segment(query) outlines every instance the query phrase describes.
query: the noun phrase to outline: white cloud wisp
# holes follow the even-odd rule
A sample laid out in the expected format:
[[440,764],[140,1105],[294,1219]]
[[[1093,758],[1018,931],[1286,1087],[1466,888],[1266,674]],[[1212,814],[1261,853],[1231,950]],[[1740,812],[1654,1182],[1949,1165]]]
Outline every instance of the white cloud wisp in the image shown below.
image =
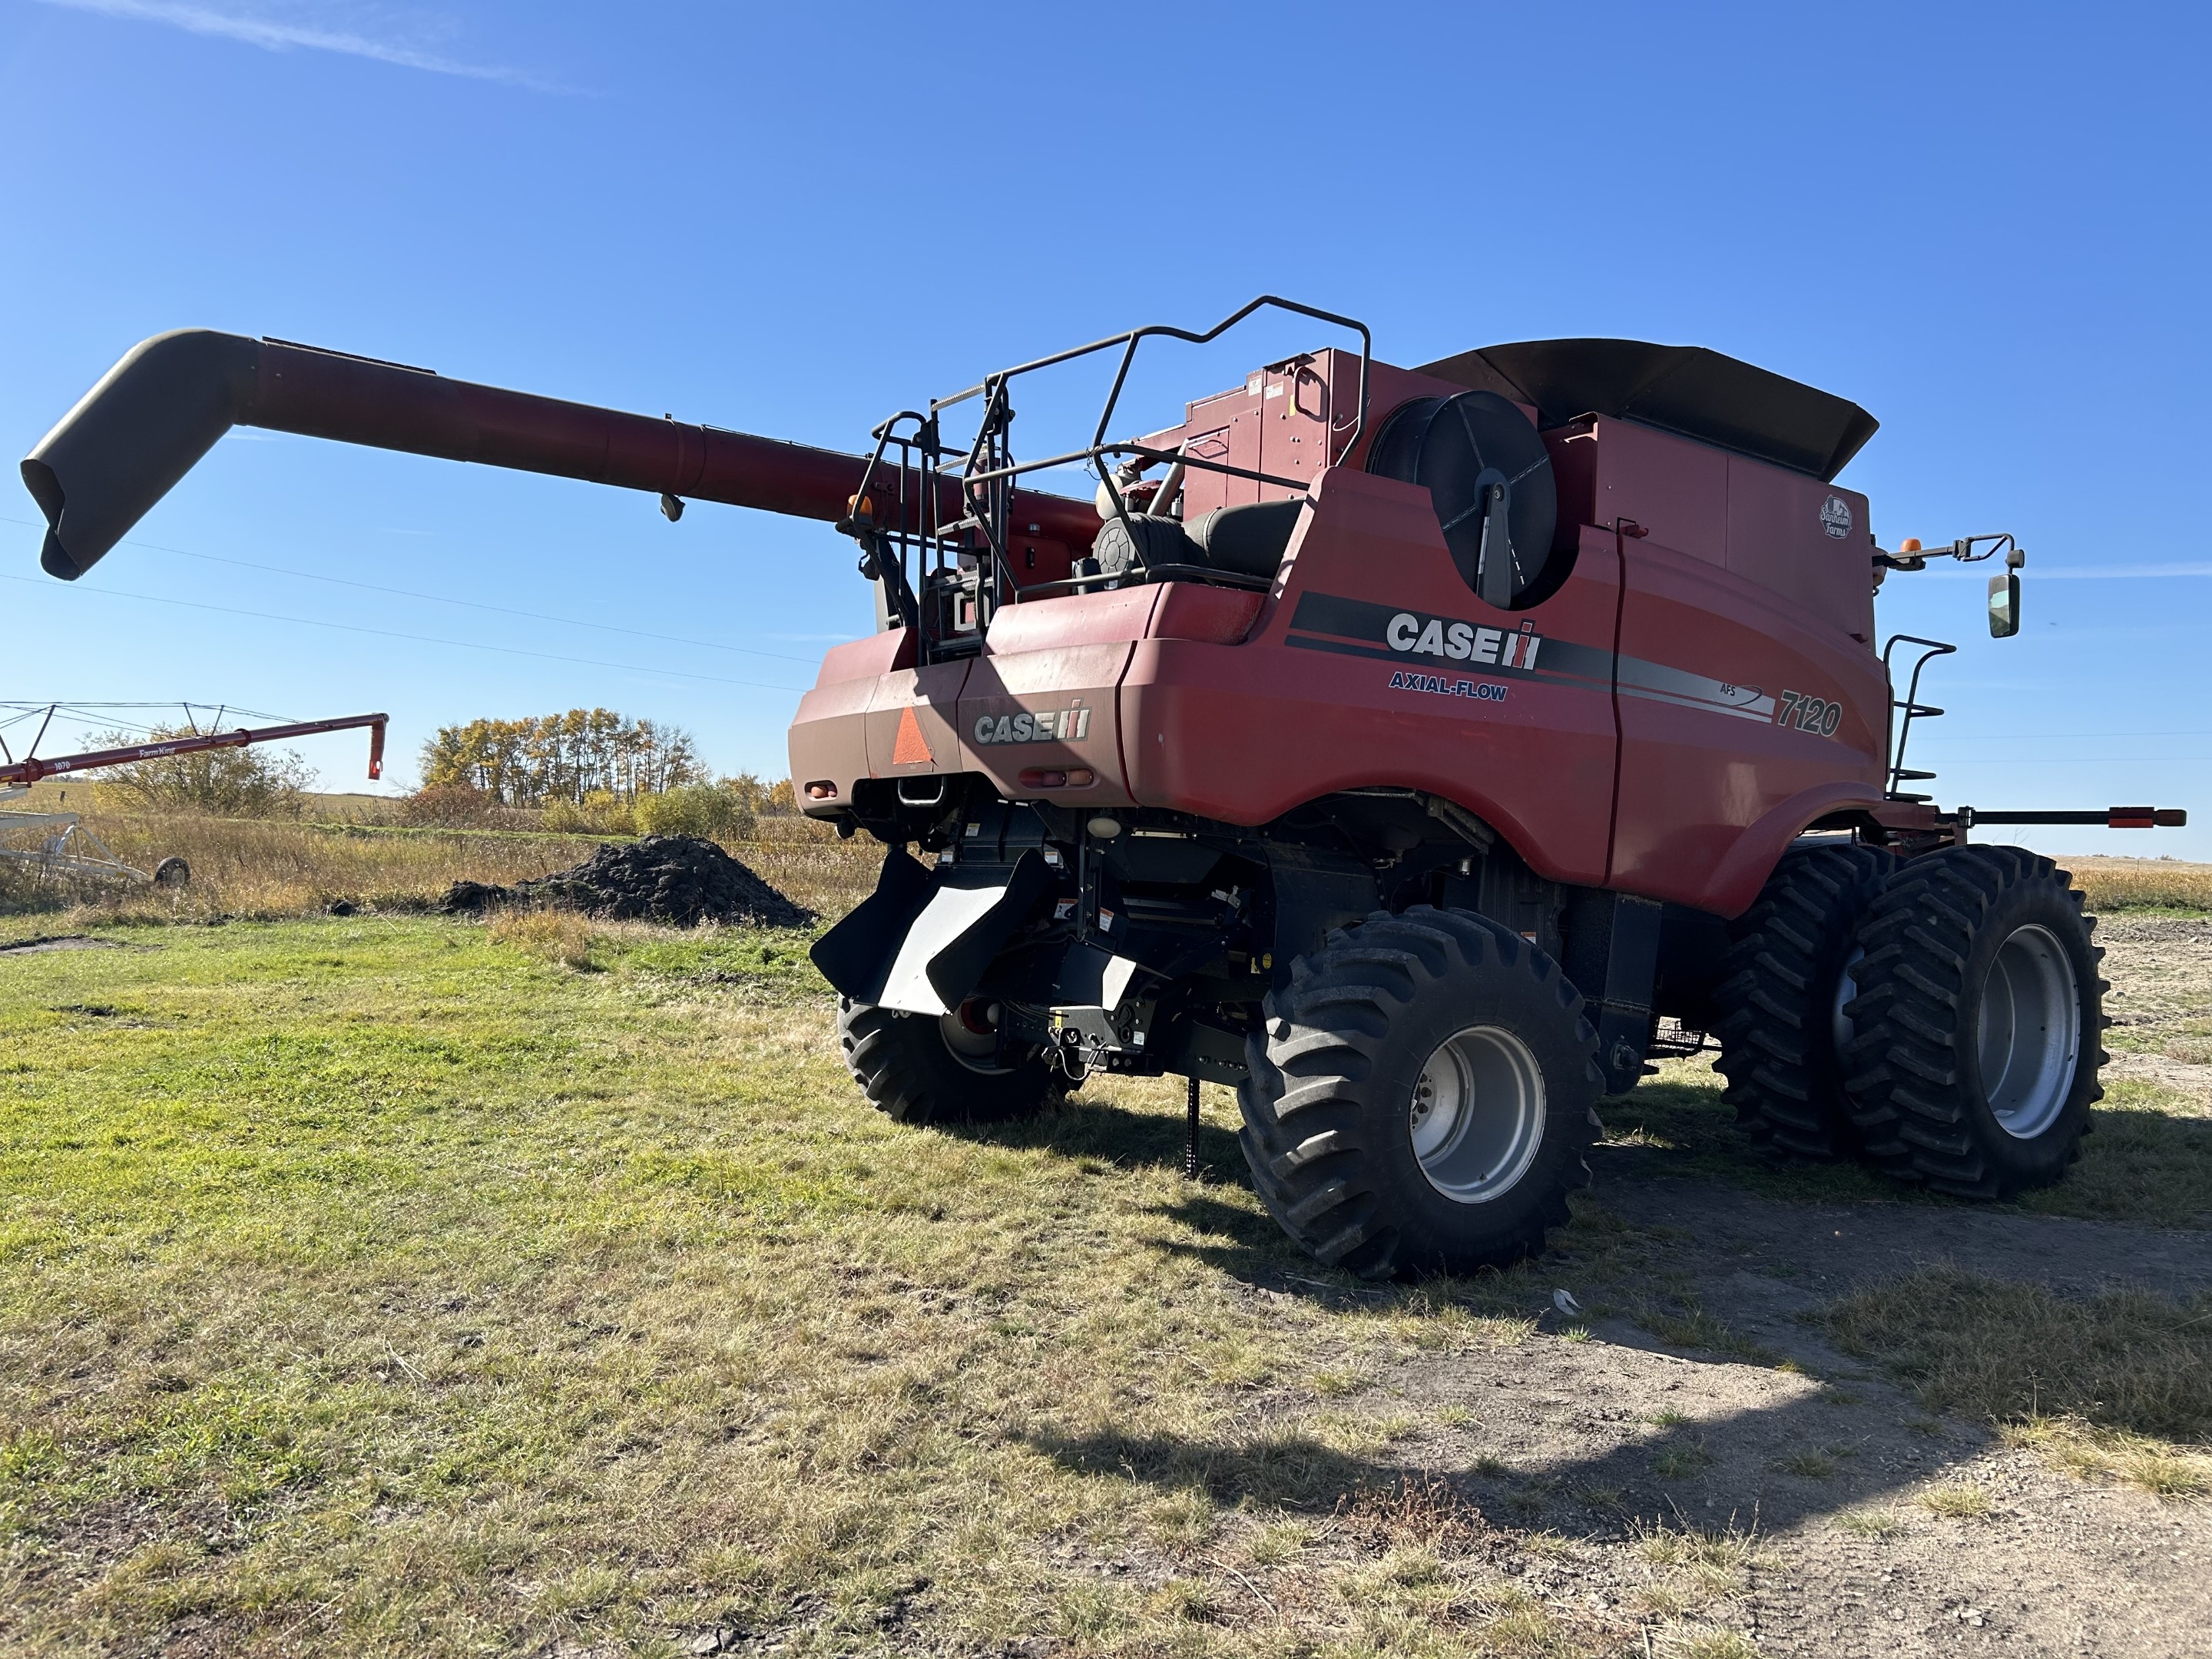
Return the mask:
[[559,93],[569,90],[527,71],[509,67],[460,61],[400,40],[384,39],[351,28],[325,27],[250,10],[232,9],[174,0],[40,0],[40,3],[113,17],[164,24],[198,34],[230,40],[271,52],[315,51],[360,58],[404,68],[515,86],[539,92]]

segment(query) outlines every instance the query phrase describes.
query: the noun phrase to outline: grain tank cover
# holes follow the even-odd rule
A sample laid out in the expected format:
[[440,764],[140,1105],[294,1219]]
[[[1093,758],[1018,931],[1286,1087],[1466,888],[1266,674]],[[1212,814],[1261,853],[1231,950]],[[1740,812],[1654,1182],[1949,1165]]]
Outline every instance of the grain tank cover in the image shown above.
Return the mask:
[[1710,349],[1618,339],[1587,338],[1515,343],[1480,349],[1421,366],[1419,372],[1472,388],[1492,391],[1537,408],[1545,426],[1558,425],[1587,414],[1633,420],[1830,481],[1872,436],[1879,423],[1865,410],[1844,399]]

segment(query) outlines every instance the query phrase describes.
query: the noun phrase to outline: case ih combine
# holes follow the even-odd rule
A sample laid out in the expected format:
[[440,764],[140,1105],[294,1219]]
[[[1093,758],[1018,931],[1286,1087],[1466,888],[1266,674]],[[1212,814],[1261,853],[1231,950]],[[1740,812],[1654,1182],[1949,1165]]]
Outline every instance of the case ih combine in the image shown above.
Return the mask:
[[[542,398],[289,343],[187,331],[142,343],[41,442],[21,469],[49,523],[44,567],[65,579],[88,569],[234,422],[657,492],[669,517],[701,498],[829,520],[860,544],[880,630],[829,653],[789,733],[803,810],[889,847],[877,892],[817,943],[853,1075],[878,1108],[910,1123],[1035,1114],[1091,1072],[1183,1074],[1236,1085],[1254,1183],[1284,1229],[1320,1259],[1370,1276],[1474,1268],[1535,1249],[1585,1174],[1599,1096],[1633,1086],[1652,1053],[1714,1035],[1730,1100],[1757,1137],[1791,1156],[1854,1155],[1946,1194],[1995,1198],[2063,1173],[2100,1094],[2100,955],[2068,877],[2033,853],[1967,842],[1974,823],[2180,823],[2179,812],[1940,811],[1902,765],[1929,641],[1899,696],[1873,617],[1875,588],[1937,553],[1877,547],[1865,497],[1832,481],[1876,427],[1854,404],[1707,350],[1600,339],[1499,345],[1408,370],[1373,361],[1360,324],[1267,298],[1204,333],[1146,328],[1014,368],[882,424],[863,457]],[[1359,341],[1269,364],[1139,439],[1109,441],[1133,357],[1147,337],[1207,342],[1264,305],[1300,313]],[[1012,400],[1030,374],[1091,353],[1116,353],[1114,385],[1088,446],[1018,462]],[[2019,552],[2008,538],[1973,538],[1936,551],[1964,561],[2007,554],[1990,590],[1993,632],[2017,628]],[[1026,475],[1081,465],[1100,482],[1095,502],[1024,489]]]

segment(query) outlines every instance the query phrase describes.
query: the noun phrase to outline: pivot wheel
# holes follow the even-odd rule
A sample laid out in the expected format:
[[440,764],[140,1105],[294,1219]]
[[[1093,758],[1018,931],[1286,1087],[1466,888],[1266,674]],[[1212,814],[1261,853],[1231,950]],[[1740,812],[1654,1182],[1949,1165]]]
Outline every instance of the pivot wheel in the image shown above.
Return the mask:
[[1851,1110],[1868,1156],[1893,1175],[1955,1196],[1996,1199],[2057,1180],[2077,1155],[2093,1103],[2100,1097],[2102,956],[2069,877],[2046,859],[2019,848],[1976,846],[1948,849],[1908,862],[1870,908],[1856,936],[1864,957],[1852,969],[1858,994],[1842,1011],[1851,1030],[1844,1048]]
[[1802,844],[1786,852],[1753,908],[1729,927],[1731,944],[1712,998],[1714,1032],[1722,1044],[1717,1066],[1729,1082],[1724,1097],[1753,1139],[1778,1152],[1807,1159],[1826,1159],[1854,1151],[1858,1139],[1841,1079],[1837,1045],[1843,1033],[1838,1011],[1856,993],[1850,975],[1857,925],[1899,862],[1893,854],[1854,843]]
[[1002,1121],[1030,1117],[1060,1100],[1067,1085],[1043,1048],[1006,1042],[998,1030],[995,1005],[975,998],[942,1017],[908,1013],[840,998],[838,1021],[842,1051],[852,1076],[877,1108],[896,1121],[915,1124]]
[[1421,906],[1332,933],[1322,949],[1293,963],[1290,987],[1267,998],[1262,1030],[1247,1041],[1248,1079],[1239,1091],[1243,1147],[1260,1196],[1285,1231],[1316,1258],[1372,1279],[1506,1265],[1541,1247],[1547,1228],[1567,1221],[1566,1193],[1589,1182],[1586,1163],[1602,1079],[1594,1062],[1596,1040],[1578,995],[1552,959],[1510,930],[1472,913]]

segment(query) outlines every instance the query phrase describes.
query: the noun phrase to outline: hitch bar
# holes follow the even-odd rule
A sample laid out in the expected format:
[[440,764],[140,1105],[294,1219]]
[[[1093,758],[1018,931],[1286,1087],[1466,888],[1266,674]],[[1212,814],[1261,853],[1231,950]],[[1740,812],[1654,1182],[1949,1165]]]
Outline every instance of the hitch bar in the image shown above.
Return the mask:
[[2186,811],[2143,806],[2115,806],[2101,810],[2041,811],[1984,811],[1961,806],[1954,816],[1962,829],[1982,825],[2080,825],[2120,829],[2148,829],[2155,827],[2186,827]]

